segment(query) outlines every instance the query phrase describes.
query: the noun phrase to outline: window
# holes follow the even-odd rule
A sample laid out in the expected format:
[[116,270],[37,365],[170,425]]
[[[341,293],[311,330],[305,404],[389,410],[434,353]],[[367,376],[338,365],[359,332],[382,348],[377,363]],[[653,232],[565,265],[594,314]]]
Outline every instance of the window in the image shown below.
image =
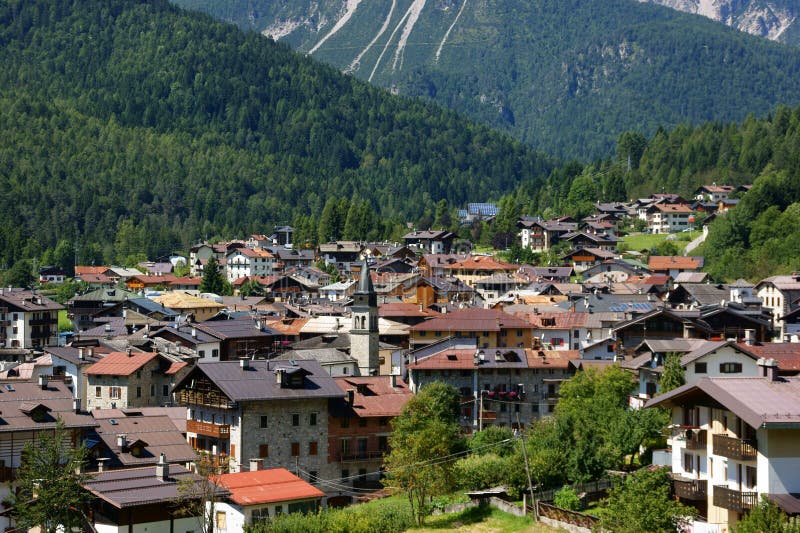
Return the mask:
[[199,350],[198,354],[200,359],[205,358],[205,350]]
[[169,396],[169,385],[166,385],[166,384],[162,386],[162,396],[167,397]]
[[523,330],[521,329],[517,329],[517,337],[523,337]]
[[315,413],[310,413],[309,418],[309,425],[312,426],[316,426],[317,424],[317,414]]
[[141,379],[141,370],[138,370],[136,373],[136,375],[137,379]]
[[309,471],[308,477],[309,479],[307,480],[311,483],[316,483],[319,479],[318,472],[316,471]]
[[139,398],[142,396],[142,390],[141,386],[137,386],[136,389],[136,397]]
[[342,456],[346,456],[349,455],[350,449],[350,439],[346,438],[342,438],[341,440],[340,438],[340,452]]
[[435,337],[441,337],[441,331],[435,331],[434,333]]
[[420,331],[419,334],[420,337],[425,337],[427,334],[427,332],[425,331]]
[[220,357],[219,356],[219,350],[217,349],[212,349],[211,354],[212,358]]
[[343,428],[349,428],[350,423],[349,418],[345,417],[340,420],[340,427]]
[[694,456],[691,454],[685,453],[684,456],[684,470],[685,472],[690,473],[694,471]]
[[258,454],[259,452],[259,458],[267,458],[269,455],[269,445],[267,444],[261,444],[260,446],[259,444],[259,449]]
[[295,427],[300,425],[300,415],[296,413],[292,414],[292,426],[296,426]]
[[386,427],[388,424],[388,418],[386,417],[383,417],[379,418],[379,426],[382,427]]
[[500,336],[503,337],[507,337],[508,335],[508,330],[504,329],[502,331],[501,329]]
[[110,388],[109,386],[110,398],[113,399],[120,399],[121,395],[121,388],[117,386],[111,386]]
[[349,473],[349,469],[342,469],[341,472],[341,480],[344,481],[350,481],[346,479],[349,478],[350,474]]
[[300,446],[298,442],[295,442],[291,443],[291,455],[294,457],[298,457],[299,455]]
[[223,511],[216,511],[215,524],[217,530],[226,530],[226,513]]
[[378,447],[379,451],[383,452],[387,452],[388,450],[388,437],[384,435],[385,436],[379,436],[378,439]]
[[98,386],[96,386],[95,389],[95,397],[97,398],[101,398],[102,396],[102,387]]
[[725,363],[720,363],[720,373],[742,373],[742,364],[733,362],[727,362]]
[[318,449],[318,444],[316,441],[312,441],[310,442],[309,443],[309,449],[308,454],[312,456],[317,455]]
[[367,425],[367,419],[365,418],[359,418],[358,425],[360,427],[366,427]]
[[262,428],[263,429],[268,427],[268,416],[266,415],[261,415],[260,418],[260,428]]
[[695,372],[695,373],[699,374],[703,374],[707,373],[707,363],[705,362],[696,362],[694,366]]
[[259,522],[265,521],[269,519],[269,508],[265,506],[264,508],[254,509],[251,514],[251,524],[255,524]]
[[155,396],[155,384],[151,384],[150,387],[150,396],[153,397]]

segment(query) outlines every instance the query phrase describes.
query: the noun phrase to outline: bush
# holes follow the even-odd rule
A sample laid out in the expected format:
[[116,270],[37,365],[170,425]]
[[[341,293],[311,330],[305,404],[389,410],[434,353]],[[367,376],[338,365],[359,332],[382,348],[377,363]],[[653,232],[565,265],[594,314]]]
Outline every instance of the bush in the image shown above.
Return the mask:
[[376,503],[357,506],[341,509],[326,510],[311,514],[302,514],[298,513],[278,516],[271,520],[258,523],[246,529],[247,533],[306,533],[312,531],[324,531],[328,533],[400,533],[416,525],[409,506],[406,502],[376,502]]
[[555,506],[565,509],[575,511],[579,511],[582,507],[582,503],[575,490],[566,485],[554,494],[554,502]]

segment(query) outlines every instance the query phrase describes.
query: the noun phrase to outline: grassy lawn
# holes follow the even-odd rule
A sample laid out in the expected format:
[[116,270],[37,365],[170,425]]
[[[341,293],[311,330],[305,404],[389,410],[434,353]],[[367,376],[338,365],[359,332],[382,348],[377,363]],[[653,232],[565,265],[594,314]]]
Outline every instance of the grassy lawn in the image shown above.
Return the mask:
[[511,533],[515,532],[538,533],[553,533],[565,531],[561,529],[556,529],[541,523],[534,523],[530,517],[517,517],[490,507],[469,509],[458,513],[429,517],[422,528],[414,528],[409,532],[425,532],[430,533],[444,531],[455,531],[463,533]]
[[72,322],[68,319],[66,310],[60,310],[58,313],[58,328],[60,332],[69,331],[73,331],[73,326]]
[[[669,234],[631,234],[621,238],[629,250],[638,251],[647,250],[665,241]],[[690,232],[673,234],[675,238],[673,242],[681,252],[690,239]],[[691,235],[696,238],[700,232],[695,230]]]

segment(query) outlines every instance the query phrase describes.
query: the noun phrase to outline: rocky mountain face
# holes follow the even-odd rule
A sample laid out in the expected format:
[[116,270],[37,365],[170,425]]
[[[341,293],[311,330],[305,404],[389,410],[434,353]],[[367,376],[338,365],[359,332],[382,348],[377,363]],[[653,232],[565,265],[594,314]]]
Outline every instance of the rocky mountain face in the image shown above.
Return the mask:
[[[621,132],[635,130],[650,135],[660,126],[670,128],[679,124],[743,120],[749,113],[766,114],[779,104],[793,105],[800,102],[800,49],[780,45],[726,28],[718,23],[650,3],[629,0],[360,0],[171,0],[182,7],[205,11],[213,16],[266,35],[352,75],[384,87],[397,94],[428,98],[508,133],[531,146],[556,156],[586,158],[609,156]],[[660,0],[705,6],[720,0]]]
[[658,4],[685,12],[704,16],[744,32],[777,41],[800,46],[800,30],[798,20],[800,16],[800,4],[795,0],[642,0]]

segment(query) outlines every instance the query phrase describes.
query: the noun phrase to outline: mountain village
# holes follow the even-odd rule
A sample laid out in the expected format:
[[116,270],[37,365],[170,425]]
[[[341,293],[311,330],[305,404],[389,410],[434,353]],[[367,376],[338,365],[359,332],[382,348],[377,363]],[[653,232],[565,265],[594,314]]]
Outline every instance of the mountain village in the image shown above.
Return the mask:
[[[47,285],[64,281],[67,274],[55,267],[42,267],[37,288],[0,288],[0,468],[3,505],[15,490],[15,480],[25,460],[24,448],[61,424],[74,445],[88,448],[86,489],[92,496],[88,519],[97,531],[192,531],[195,516],[175,516],[168,504],[178,498],[180,483],[202,484],[200,463],[214,483],[213,532],[229,532],[280,514],[344,506],[381,494],[393,422],[406,403],[429,383],[443,382],[460,392],[460,431],[469,436],[493,426],[510,428],[516,434],[555,411],[561,386],[577,374],[617,366],[634,375],[639,385],[628,398],[629,409],[668,408],[672,413],[665,448],[653,451],[653,464],[670,469],[673,496],[697,511],[692,531],[726,531],[765,496],[791,516],[800,512],[800,451],[797,446],[800,416],[800,273],[721,285],[708,278],[700,255],[661,256],[620,247],[619,230],[637,220],[647,233],[704,237],[704,224],[735,208],[734,187],[707,185],[688,201],[674,194],[658,194],[628,203],[596,204],[596,212],[583,220],[520,217],[517,246],[539,253],[566,242],[566,251],[551,265],[509,264],[490,254],[473,253],[448,230],[410,230],[402,243],[331,242],[312,249],[292,244],[292,227],[277,227],[272,235],[192,247],[189,257],[142,263],[135,269],[110,266],[75,266],[74,275],[87,289],[60,305],[47,296]],[[662,395],[659,388],[667,357],[678,354],[686,383]],[[207,269],[216,269],[235,288],[233,297],[200,292]],[[495,217],[494,204],[471,204],[459,214],[463,223]],[[59,333],[58,314],[66,311],[73,331]],[[13,517],[0,512],[0,528],[14,530]],[[190,276],[175,276],[175,266],[188,261]]]

